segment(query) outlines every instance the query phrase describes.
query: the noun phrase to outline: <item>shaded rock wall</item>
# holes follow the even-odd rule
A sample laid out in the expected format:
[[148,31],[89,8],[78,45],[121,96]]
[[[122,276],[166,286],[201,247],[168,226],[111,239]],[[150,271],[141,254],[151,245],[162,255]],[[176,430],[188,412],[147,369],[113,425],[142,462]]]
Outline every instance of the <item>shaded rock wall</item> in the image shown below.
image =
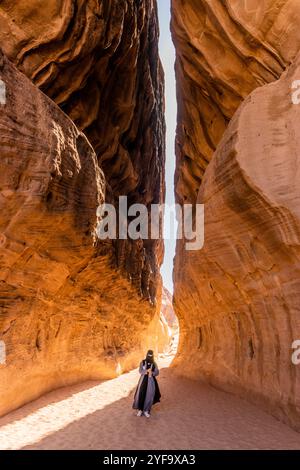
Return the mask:
[[[226,1],[218,2],[173,0],[173,33],[177,50],[177,86],[180,105],[178,119],[176,194],[179,202],[190,201],[205,204],[205,241],[203,250],[187,253],[182,242],[178,241],[174,277],[175,281],[174,304],[180,323],[180,343],[177,364],[184,374],[208,380],[215,385],[260,403],[277,416],[300,428],[300,370],[291,362],[292,342],[300,337],[299,286],[299,220],[300,197],[297,181],[299,161],[299,134],[297,126],[300,108],[292,104],[292,82],[300,77],[299,59],[283,77],[271,84],[260,86],[267,82],[274,81],[294,58],[300,46],[296,25],[300,14],[298,2],[244,2]],[[244,99],[244,102],[225,130],[234,112]],[[247,98],[254,88],[258,88]]]
[[[116,203],[119,195],[128,195],[129,201],[150,204],[164,199],[164,123],[163,76],[157,50],[158,28],[155,1],[51,1],[46,3],[32,0],[25,4],[2,1],[0,7],[0,47],[22,73],[16,71],[1,54],[0,78],[6,83],[7,103],[0,106],[1,161],[0,208],[1,233],[0,340],[5,342],[7,355],[6,365],[0,365],[0,415],[53,388],[84,379],[113,377],[119,371],[135,366],[146,348],[156,341],[159,318],[161,281],[159,271],[163,253],[162,241],[115,241],[99,242],[95,236],[97,206],[104,201]],[[50,97],[45,96],[35,85]]]

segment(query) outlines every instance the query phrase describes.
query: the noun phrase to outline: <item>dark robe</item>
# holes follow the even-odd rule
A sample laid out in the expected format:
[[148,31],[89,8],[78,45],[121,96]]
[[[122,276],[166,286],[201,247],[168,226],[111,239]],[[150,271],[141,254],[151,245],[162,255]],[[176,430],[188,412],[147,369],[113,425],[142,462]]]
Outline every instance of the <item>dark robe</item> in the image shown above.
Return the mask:
[[[156,377],[159,373],[156,363],[151,363],[144,360],[140,365],[140,371],[141,375],[135,394],[134,399],[133,408],[145,411],[151,411],[151,406],[160,401],[161,396],[158,383]],[[152,370],[152,377],[149,377],[146,371],[151,368]]]

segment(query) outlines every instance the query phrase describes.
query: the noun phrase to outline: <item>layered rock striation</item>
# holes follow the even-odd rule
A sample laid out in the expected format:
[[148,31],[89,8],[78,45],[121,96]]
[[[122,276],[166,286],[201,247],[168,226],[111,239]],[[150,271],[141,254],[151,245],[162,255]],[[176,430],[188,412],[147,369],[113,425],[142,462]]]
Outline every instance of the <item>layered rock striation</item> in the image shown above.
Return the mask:
[[[6,1],[0,3],[0,46],[11,61],[68,114],[79,129],[84,132],[95,150],[99,163],[105,174],[107,184],[106,201],[117,205],[119,196],[128,196],[128,204],[139,203],[148,205],[164,201],[164,155],[165,151],[164,94],[163,73],[158,53],[158,25],[156,0],[103,0],[50,0],[46,5],[38,0],[30,0],[23,5]],[[154,303],[159,282],[159,265],[162,259],[163,247],[160,241],[135,243],[120,241],[114,244],[115,264],[126,272],[138,290]]]
[[164,199],[164,120],[163,75],[158,55],[158,25],[155,1],[51,1],[46,3],[32,0],[25,5],[3,1],[0,6],[0,45],[5,55],[1,55],[0,79],[5,85],[5,100],[0,102],[1,167],[0,186],[0,258],[0,339],[6,350],[6,362],[0,365],[0,415],[53,388],[89,378],[109,378],[137,364],[141,354],[156,341],[159,316],[161,284],[159,269],[163,254],[162,240],[99,240],[96,235],[97,222],[96,211],[100,203],[107,202],[117,205],[119,195],[128,196],[128,203],[159,203]]
[[201,182],[207,166],[232,116],[242,102],[252,90],[279,78],[286,67],[295,57],[300,45],[300,35],[298,26],[300,18],[300,10],[298,2],[294,0],[255,0],[250,2],[237,0],[172,0],[172,33],[176,51],[176,62],[178,113],[178,123],[176,143],[177,162],[175,180],[175,190],[178,201],[195,203]]
[[[215,385],[261,404],[277,416],[300,429],[300,369],[292,361],[292,342],[300,338],[299,307],[300,294],[299,275],[300,194],[297,182],[300,144],[298,126],[300,107],[293,103],[293,83],[300,78],[300,59],[295,57],[300,45],[295,23],[300,14],[299,3],[286,1],[282,2],[188,1],[173,0],[173,33],[177,50],[177,82],[179,101],[176,194],[179,202],[196,202],[205,205],[205,240],[203,250],[187,252],[183,241],[178,243],[176,252],[174,306],[180,321],[180,342],[177,363],[181,372],[195,378],[206,379]],[[287,73],[282,71],[294,60]]]

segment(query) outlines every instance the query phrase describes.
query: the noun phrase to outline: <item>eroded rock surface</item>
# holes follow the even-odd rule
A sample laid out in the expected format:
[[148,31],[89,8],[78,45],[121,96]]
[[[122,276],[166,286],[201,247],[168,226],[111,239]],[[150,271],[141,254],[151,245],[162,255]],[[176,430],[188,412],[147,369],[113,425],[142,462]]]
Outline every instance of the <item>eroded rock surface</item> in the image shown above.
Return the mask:
[[[156,0],[139,1],[135,0],[51,0],[46,3],[36,0],[28,0],[25,6],[19,2],[2,1],[0,7],[0,46],[9,59],[69,115],[79,129],[86,134],[94,149],[107,181],[106,201],[116,203],[120,195],[128,195],[128,204],[139,203],[148,205],[164,201],[164,137],[165,131],[164,114],[164,80],[158,53],[158,27]],[[155,303],[157,287],[159,283],[159,269],[163,250],[161,241],[142,243],[125,242],[117,242],[114,247],[115,264],[126,272],[139,292]]]
[[53,388],[84,379],[110,377],[137,364],[146,347],[151,347],[156,340],[159,318],[161,282],[159,272],[163,254],[162,241],[109,241],[100,243],[95,236],[97,206],[104,201],[116,203],[119,195],[128,195],[128,203],[158,203],[164,199],[164,121],[163,76],[157,50],[158,28],[155,0],[140,2],[134,0],[112,1],[48,1],[29,0],[26,4],[2,1],[0,7],[0,47],[21,72],[16,71],[1,54],[0,78],[6,83],[6,105],[0,104],[1,163],[0,206],[1,233],[0,340],[5,341],[7,356],[6,364],[0,366],[0,415]]
[[299,369],[291,363],[292,342],[299,337],[299,192],[297,186],[299,142],[297,125],[300,109],[292,104],[292,80],[300,79],[299,59],[285,78],[280,78],[286,69],[295,59],[300,47],[299,23],[300,3],[292,0],[241,1],[237,0],[172,0],[172,30],[177,56],[176,67],[179,108],[176,144],[177,165],[175,181],[177,202],[205,203],[205,241],[203,250],[187,253],[184,240],[177,243],[174,279],[174,307],[180,322],[180,343],[177,363],[184,374],[207,379],[216,385],[260,403],[279,417],[300,428],[300,398]]
[[173,304],[172,294],[168,291],[168,289],[164,287],[163,289],[162,296],[161,311],[167,322],[170,327],[174,327],[177,322],[177,319],[174,311]]
[[205,377],[216,385],[262,403],[275,414],[300,428],[300,368],[292,363],[292,342],[300,337],[300,216],[299,159],[300,137],[298,124],[300,119],[300,106],[292,104],[292,84],[300,75],[300,57],[278,81],[258,89],[248,97],[233,118],[220,143],[205,173],[196,202],[205,204],[205,244],[202,250],[188,254],[183,250],[176,255],[176,283],[175,304],[182,323],[180,352],[178,361],[187,365],[183,372],[194,376]]
[[1,56],[1,76],[6,85],[6,104],[1,106],[0,124],[1,142],[0,210],[1,216],[1,267],[0,272],[1,340],[5,342],[7,355],[6,364],[1,366],[0,413],[7,411],[52,388],[83,379],[114,376],[119,361],[124,368],[131,365],[143,339],[148,338],[147,330],[155,311],[146,300],[139,298],[135,289],[112,265],[110,248],[98,242],[95,235],[97,206],[104,201],[105,182],[94,152],[87,140],[66,115]]
[[178,201],[195,203],[201,182],[207,166],[230,120],[240,104],[254,89],[278,78],[295,57],[300,45],[300,32],[298,26],[300,19],[300,9],[298,0],[254,0],[250,1],[232,0],[172,0],[172,30],[176,51],[176,65],[178,105],[179,114],[176,143],[177,165],[175,181],[175,190]]

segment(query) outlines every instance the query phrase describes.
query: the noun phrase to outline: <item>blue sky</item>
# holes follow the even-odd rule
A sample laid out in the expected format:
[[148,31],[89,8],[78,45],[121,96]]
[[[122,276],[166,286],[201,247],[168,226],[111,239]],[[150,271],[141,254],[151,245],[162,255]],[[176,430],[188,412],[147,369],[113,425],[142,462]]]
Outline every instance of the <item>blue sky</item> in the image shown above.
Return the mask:
[[[176,120],[177,113],[176,91],[174,65],[175,59],[175,52],[173,43],[171,38],[170,25],[170,0],[158,0],[158,5],[160,28],[160,41],[159,45],[161,58],[165,74],[166,100],[166,123],[167,127],[166,146],[166,204],[171,205],[175,203],[174,198],[174,186],[175,154],[174,150],[175,142]],[[175,252],[176,240],[165,240],[165,257],[161,272],[163,277],[164,284],[172,294],[173,290],[172,272],[173,270],[173,259]]]

